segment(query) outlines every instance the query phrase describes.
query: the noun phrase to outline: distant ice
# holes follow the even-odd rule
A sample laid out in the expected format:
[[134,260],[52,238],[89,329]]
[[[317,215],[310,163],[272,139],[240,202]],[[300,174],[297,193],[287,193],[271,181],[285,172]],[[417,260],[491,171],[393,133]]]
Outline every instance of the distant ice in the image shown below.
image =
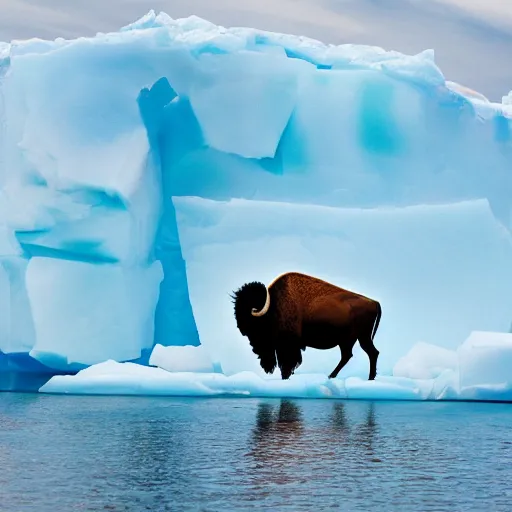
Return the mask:
[[479,386],[502,386],[506,388],[512,388],[512,375],[510,371],[512,363],[512,334],[504,333],[474,332],[457,350],[458,355],[461,387],[468,388]]
[[393,369],[393,376],[415,379],[434,379],[438,377],[446,370],[455,371],[458,366],[457,354],[455,350],[449,350],[435,345],[419,342],[412,346],[408,353],[397,361]]
[[150,365],[163,369],[170,372],[212,373],[215,369],[209,355],[202,346],[171,346],[165,347],[157,344],[153,349],[149,361]]

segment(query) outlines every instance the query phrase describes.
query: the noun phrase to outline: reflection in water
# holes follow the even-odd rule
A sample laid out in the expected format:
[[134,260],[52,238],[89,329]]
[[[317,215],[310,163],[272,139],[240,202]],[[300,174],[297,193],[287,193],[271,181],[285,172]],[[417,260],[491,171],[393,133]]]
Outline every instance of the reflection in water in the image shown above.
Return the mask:
[[345,409],[345,405],[341,402],[334,402],[332,409],[331,418],[331,424],[334,431],[338,431],[344,435],[348,433],[349,430],[348,425],[347,417]]
[[[378,428],[375,410],[375,405],[372,401],[368,406],[366,413],[366,421],[358,427],[354,434],[354,444],[362,447],[366,449],[368,456],[374,456],[374,443],[378,436]],[[373,462],[378,460],[371,458]]]
[[266,403],[259,404],[257,413],[255,430],[253,432],[254,438],[261,442],[268,441],[270,431],[276,435],[285,439],[290,436],[299,436],[302,429],[302,413],[300,407],[290,400],[281,400],[279,407],[276,412],[276,407],[270,404]]
[[[301,449],[303,432],[302,415],[300,407],[290,400],[282,400],[277,408],[273,405],[268,403],[259,403],[256,419],[256,424],[252,432],[252,441],[248,455],[254,459],[257,472],[254,476],[254,485],[264,490],[270,476],[273,482],[283,484],[294,478],[283,471],[286,467],[293,466],[299,463],[302,456]],[[271,467],[271,475],[265,472],[261,473],[257,470]],[[262,479],[257,478],[260,473]]]
[[32,397],[0,394],[0,512],[25,512],[37,508],[38,512],[111,510],[121,512],[192,510],[236,510],[309,511],[317,509],[419,511],[450,512],[454,510],[511,510],[507,484],[512,476],[512,445],[510,441],[511,406],[462,404],[355,402],[320,400],[157,399],[110,397]]
[[322,403],[321,411],[330,410],[327,418],[318,418],[310,425],[306,424],[301,406],[298,402],[284,399],[277,405],[265,401],[259,404],[247,454],[255,463],[251,468],[251,477],[256,489],[266,493],[270,484],[284,485],[294,483],[311,483],[317,473],[319,481],[325,477],[325,468],[333,466],[333,471],[340,472],[340,465],[348,458],[361,464],[366,464],[379,461],[374,455],[374,445],[378,436],[378,427],[374,403],[366,403],[363,417],[363,421],[349,420],[344,403],[337,401],[327,407]]

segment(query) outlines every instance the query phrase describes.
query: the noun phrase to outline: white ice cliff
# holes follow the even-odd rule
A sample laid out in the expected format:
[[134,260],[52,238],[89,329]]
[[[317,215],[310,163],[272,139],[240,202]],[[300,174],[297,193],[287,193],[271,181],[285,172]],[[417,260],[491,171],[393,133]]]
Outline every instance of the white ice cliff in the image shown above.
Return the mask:
[[[242,28],[223,28],[196,17],[178,20],[153,12],[117,32],[72,40],[0,42],[0,389],[40,389],[44,392],[276,395],[432,399],[510,399],[512,395],[512,335],[508,334],[512,319],[512,95],[498,103],[444,78],[430,50],[411,56],[367,46],[325,44],[307,38]],[[377,382],[365,382],[369,361],[360,349],[334,382],[325,378],[338,362],[339,351],[306,351],[302,367],[288,383],[264,376],[247,342],[236,329],[229,292],[251,279],[267,282],[285,270],[301,270],[378,299],[384,312],[375,343],[380,352]]]

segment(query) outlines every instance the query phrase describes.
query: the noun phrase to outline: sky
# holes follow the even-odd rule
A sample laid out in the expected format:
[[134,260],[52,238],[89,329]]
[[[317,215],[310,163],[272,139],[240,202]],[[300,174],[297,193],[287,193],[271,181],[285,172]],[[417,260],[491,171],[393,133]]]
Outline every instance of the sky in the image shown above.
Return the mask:
[[138,19],[152,9],[165,12],[174,18],[196,15],[223,26],[247,26],[266,30],[304,35],[332,44],[350,43],[374,45],[412,55],[426,49],[434,49],[437,63],[447,78],[479,91],[495,102],[512,90],[512,0],[80,0],[0,0],[0,41],[38,37],[49,39],[60,37],[71,38],[115,30]]

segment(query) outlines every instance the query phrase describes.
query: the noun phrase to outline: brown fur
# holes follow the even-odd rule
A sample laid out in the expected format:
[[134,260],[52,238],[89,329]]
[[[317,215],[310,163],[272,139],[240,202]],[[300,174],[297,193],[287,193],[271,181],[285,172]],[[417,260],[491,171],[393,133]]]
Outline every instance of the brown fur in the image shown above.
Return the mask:
[[370,362],[369,380],[373,380],[376,375],[376,366],[379,353],[372,342],[379,325],[381,314],[381,307],[377,301],[339,287],[314,277],[295,272],[280,275],[268,288],[270,296],[270,309],[264,316],[257,318],[251,315],[251,308],[261,309],[266,300],[266,287],[261,283],[255,282],[246,284],[234,294],[235,316],[239,330],[243,335],[248,337],[254,353],[259,357],[261,365],[265,372],[272,373],[277,365],[280,369],[282,378],[287,380],[302,363],[302,352],[308,347],[319,349],[329,349],[340,346],[342,358],[329,377],[334,378],[352,357],[352,350],[357,340],[368,355]]

